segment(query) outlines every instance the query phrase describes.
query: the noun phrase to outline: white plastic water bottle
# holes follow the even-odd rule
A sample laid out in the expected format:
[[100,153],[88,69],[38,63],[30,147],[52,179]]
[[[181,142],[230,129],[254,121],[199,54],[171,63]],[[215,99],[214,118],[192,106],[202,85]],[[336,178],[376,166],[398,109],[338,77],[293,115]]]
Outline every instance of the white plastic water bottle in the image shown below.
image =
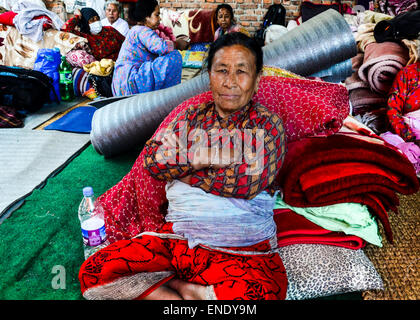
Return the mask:
[[78,214],[81,225],[82,237],[83,237],[84,257],[86,259],[94,253],[108,244],[106,230],[105,231],[104,211],[102,205],[95,199],[92,187],[85,187],[83,190],[83,198],[79,206]]

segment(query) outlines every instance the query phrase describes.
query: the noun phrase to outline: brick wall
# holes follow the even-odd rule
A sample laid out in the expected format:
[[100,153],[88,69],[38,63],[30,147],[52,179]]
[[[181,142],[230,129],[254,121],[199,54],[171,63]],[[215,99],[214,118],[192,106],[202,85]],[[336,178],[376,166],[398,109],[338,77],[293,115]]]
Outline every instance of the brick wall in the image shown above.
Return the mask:
[[[206,9],[215,9],[219,3],[227,3],[231,5],[234,11],[235,18],[242,26],[246,27],[251,34],[259,28],[262,21],[263,17],[266,12],[268,7],[273,4],[282,4],[286,10],[286,20],[288,21],[299,16],[300,5],[303,0],[226,0],[160,0],[159,2],[161,7],[169,8],[174,10],[179,9],[195,9],[199,8]],[[342,3],[346,3],[352,7],[357,0],[343,0]],[[335,2],[330,0],[313,0],[314,3],[330,3]]]

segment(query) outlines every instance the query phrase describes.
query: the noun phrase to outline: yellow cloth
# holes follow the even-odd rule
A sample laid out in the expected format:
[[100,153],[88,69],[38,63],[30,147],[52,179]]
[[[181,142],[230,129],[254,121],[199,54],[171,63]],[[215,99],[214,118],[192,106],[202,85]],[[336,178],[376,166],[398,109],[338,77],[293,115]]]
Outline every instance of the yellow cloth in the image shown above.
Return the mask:
[[390,20],[394,17],[389,15],[377,12],[376,12],[369,10],[363,11],[365,12],[360,13],[361,21],[363,23],[378,23],[379,21],[386,20]]
[[115,63],[112,59],[101,59],[101,61],[96,61],[89,64],[84,65],[83,68],[85,71],[91,74],[99,76],[107,76],[111,74],[113,70]]
[[267,66],[263,66],[263,76],[277,76],[282,77],[289,78],[306,79],[303,77],[298,75],[284,69],[282,69],[277,67]]

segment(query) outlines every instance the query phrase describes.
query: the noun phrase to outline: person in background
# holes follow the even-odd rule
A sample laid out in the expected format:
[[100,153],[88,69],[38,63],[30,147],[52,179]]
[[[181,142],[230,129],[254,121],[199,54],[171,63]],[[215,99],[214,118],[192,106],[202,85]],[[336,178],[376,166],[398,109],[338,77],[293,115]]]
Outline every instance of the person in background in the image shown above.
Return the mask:
[[159,35],[157,31],[160,24],[160,9],[157,0],[140,0],[135,3],[132,3],[129,8],[129,19],[138,23],[130,29],[124,42],[115,65],[113,77],[112,88],[114,96],[122,96],[152,91],[161,89],[173,86],[181,82],[182,64],[182,57],[179,51],[175,50],[176,42]]
[[120,50],[125,38],[122,34],[112,27],[102,26],[99,16],[95,10],[91,8],[83,8],[80,10],[76,9],[74,13],[74,17],[68,20],[61,30],[67,32],[73,33],[82,37],[87,38],[89,46],[95,59],[99,61],[102,59],[111,59],[115,61],[117,58]]
[[[416,134],[420,128],[414,129],[408,124],[404,118],[407,114],[416,117],[411,113],[420,109],[420,60],[403,68],[398,72],[393,82],[393,84],[389,92],[387,107],[387,117],[394,133],[400,136],[405,142],[414,142],[420,146],[419,132]],[[420,123],[420,118],[418,120]]]
[[120,4],[116,1],[111,1],[106,3],[105,12],[106,16],[107,17],[101,20],[102,26],[109,26],[114,28],[120,32],[124,37],[126,37],[129,30],[129,24],[124,19],[120,18]]
[[224,3],[217,6],[216,11],[215,10],[216,23],[218,27],[215,32],[214,39],[215,40],[222,35],[226,33],[235,32],[241,32],[249,36],[249,32],[238,24],[236,24],[232,7],[228,4]]
[[75,0],[74,3],[74,9],[77,10],[75,9],[81,10],[81,9],[86,7],[94,9],[98,14],[101,20],[105,18],[105,9],[104,11],[105,4],[105,0]]

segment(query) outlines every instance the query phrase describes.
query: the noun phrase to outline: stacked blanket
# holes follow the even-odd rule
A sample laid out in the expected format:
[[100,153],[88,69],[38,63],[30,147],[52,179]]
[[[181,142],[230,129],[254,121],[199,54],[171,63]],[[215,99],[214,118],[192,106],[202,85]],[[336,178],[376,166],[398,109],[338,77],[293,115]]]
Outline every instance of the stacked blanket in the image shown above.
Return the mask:
[[355,71],[351,76],[345,80],[345,84],[349,92],[350,99],[352,106],[352,114],[358,117],[361,122],[367,125],[378,134],[385,132],[389,130],[389,123],[386,114],[386,109],[388,94],[396,75],[408,62],[408,50],[400,44],[391,42],[378,43],[374,42],[367,45],[364,53],[360,53],[352,59],[353,70]]
[[371,128],[377,135],[389,131],[390,127],[387,115],[387,100],[392,83],[399,71],[404,67],[415,62],[418,58],[418,51],[419,39],[400,39],[400,41],[381,41],[380,43],[375,40],[374,31],[376,26],[380,23],[391,20],[392,16],[367,10],[358,14],[354,22],[354,26],[357,30],[355,37],[358,48],[358,55],[352,59],[354,74],[345,80],[345,84],[349,92],[350,100],[352,107],[352,113],[357,119]]
[[278,180],[283,190],[285,203],[298,207],[315,207],[348,202],[358,203],[368,206],[373,215],[377,217],[382,224],[388,240],[392,242],[393,238],[387,212],[391,210],[397,212],[398,201],[397,193],[404,194],[411,194],[417,192],[419,188],[419,183],[412,164],[400,151],[379,138],[345,132],[325,137],[310,137],[289,143],[283,167],[279,173]]
[[358,71],[359,76],[363,81],[368,82],[371,89],[380,94],[387,95],[394,79],[399,70],[403,68],[408,63],[408,49],[399,44],[394,42],[375,43],[377,42],[369,44],[365,49],[363,63]]
[[317,244],[330,245],[342,247],[355,250],[359,249],[365,246],[366,242],[358,236],[346,234],[342,232],[332,231],[319,226],[301,215],[300,215],[289,209],[274,209],[274,218],[277,228],[277,236],[278,246],[282,247],[295,244]]

